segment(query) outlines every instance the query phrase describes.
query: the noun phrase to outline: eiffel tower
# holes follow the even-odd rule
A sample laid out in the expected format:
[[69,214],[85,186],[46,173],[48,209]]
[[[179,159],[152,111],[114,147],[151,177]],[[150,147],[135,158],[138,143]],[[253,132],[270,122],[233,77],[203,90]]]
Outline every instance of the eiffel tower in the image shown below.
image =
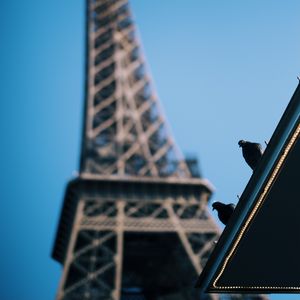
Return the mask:
[[[141,299],[200,299],[197,290],[193,288],[195,282],[204,265],[219,234],[219,230],[206,208],[212,192],[211,184],[198,176],[195,161],[184,160],[170,135],[148,75],[127,0],[87,0],[86,35],[86,88],[83,132],[81,153],[80,170],[78,177],[70,181],[67,186],[52,256],[64,266],[57,296],[57,300],[90,299],[98,300]],[[201,299],[220,299],[216,295],[208,296],[202,295]]]

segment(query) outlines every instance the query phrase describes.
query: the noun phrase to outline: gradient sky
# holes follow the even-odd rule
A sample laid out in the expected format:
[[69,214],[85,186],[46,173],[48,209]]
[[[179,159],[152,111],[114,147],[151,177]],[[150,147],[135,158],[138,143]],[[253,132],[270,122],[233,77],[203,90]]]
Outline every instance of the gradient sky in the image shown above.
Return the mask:
[[[132,8],[141,36],[146,57],[150,66],[156,89],[178,145],[184,154],[196,154],[199,158],[203,175],[211,181],[216,188],[213,200],[236,202],[236,195],[241,194],[251,175],[251,170],[244,162],[237,144],[238,139],[246,139],[262,143],[269,140],[297,85],[296,77],[300,72],[300,4],[299,0],[279,1],[163,0],[131,0]],[[50,258],[65,186],[79,166],[80,142],[82,121],[84,66],[84,1],[63,0],[0,1],[0,92],[1,98],[0,102],[2,142],[0,160],[2,168],[0,180],[0,196],[2,205],[0,270],[1,274],[0,296],[4,300],[54,300],[62,268]],[[272,295],[270,299],[300,299],[297,295]]]

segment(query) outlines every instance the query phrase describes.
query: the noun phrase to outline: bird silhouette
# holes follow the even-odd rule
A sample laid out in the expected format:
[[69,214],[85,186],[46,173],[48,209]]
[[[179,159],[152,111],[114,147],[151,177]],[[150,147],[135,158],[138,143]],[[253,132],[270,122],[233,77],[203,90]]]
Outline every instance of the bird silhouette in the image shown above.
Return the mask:
[[212,204],[213,210],[217,210],[218,216],[218,217],[223,224],[226,226],[235,208],[235,206],[233,203],[227,204],[226,204],[219,202],[215,202]]
[[257,167],[258,163],[260,160],[263,154],[261,145],[258,143],[249,142],[249,141],[240,140],[238,143],[238,144],[242,149],[242,153],[244,158],[247,163],[251,168],[253,170]]

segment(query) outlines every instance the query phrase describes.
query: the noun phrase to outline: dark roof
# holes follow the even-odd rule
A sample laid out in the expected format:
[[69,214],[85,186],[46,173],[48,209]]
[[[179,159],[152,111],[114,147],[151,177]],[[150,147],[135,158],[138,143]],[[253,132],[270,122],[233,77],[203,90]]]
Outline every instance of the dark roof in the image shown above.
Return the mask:
[[300,145],[299,137],[300,131],[300,89],[299,84],[276,128],[257,168],[251,177],[228,224],[224,230],[196,284],[202,291],[217,293],[267,293],[300,292],[299,272],[300,268],[300,237],[299,233],[300,223],[300,199],[299,195]]

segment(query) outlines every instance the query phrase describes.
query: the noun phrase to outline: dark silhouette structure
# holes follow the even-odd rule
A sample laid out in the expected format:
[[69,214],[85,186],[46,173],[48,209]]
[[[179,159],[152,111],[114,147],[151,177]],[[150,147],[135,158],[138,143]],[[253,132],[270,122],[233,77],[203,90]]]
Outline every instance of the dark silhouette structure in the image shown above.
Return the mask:
[[300,133],[300,86],[299,83],[273,134],[255,172],[250,178],[241,196],[230,221],[220,237],[196,284],[200,291],[214,293],[300,293],[299,278],[300,261],[299,263],[300,239],[298,232],[300,226],[299,211],[300,207],[299,200]]

